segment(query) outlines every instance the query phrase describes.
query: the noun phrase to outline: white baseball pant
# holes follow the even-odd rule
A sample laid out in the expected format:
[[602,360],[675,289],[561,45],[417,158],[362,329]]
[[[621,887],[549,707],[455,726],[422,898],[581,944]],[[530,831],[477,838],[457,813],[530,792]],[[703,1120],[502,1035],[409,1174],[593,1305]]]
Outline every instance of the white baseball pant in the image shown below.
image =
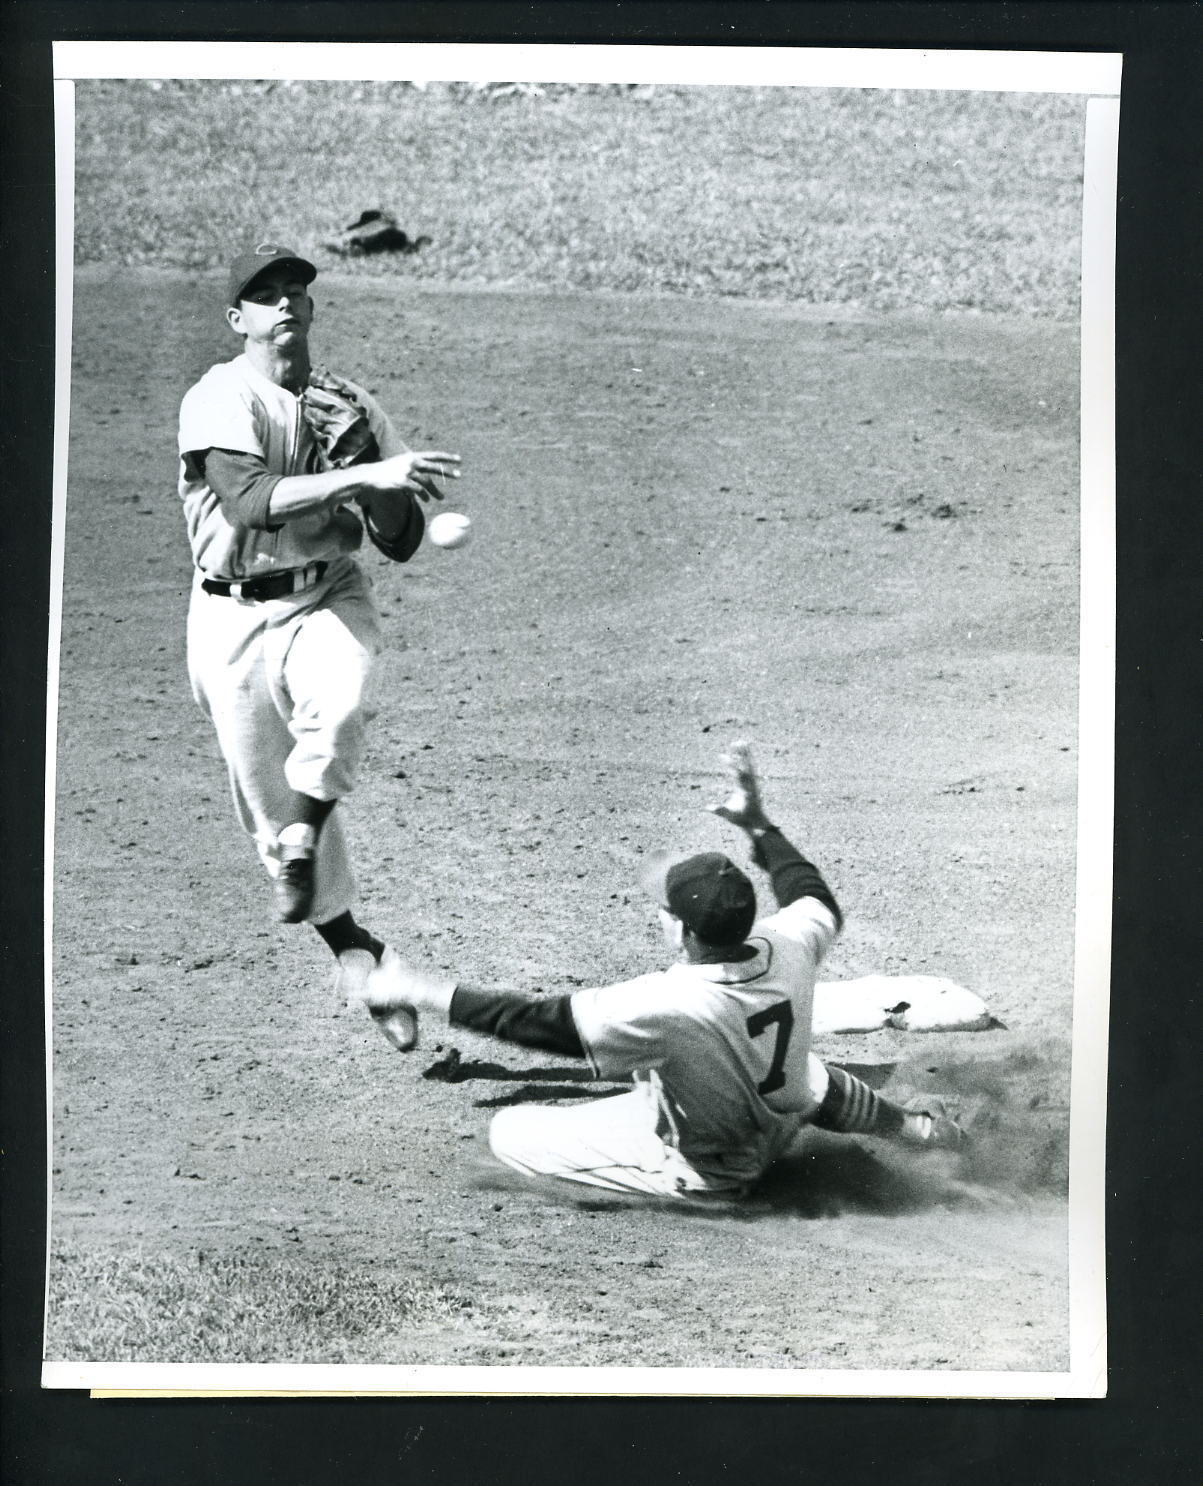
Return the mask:
[[[380,647],[380,626],[369,580],[357,564],[345,559],[334,563],[319,584],[299,594],[261,602],[208,594],[194,581],[187,630],[189,674],[195,698],[213,722],[226,764],[237,814],[272,878],[279,872],[279,832],[298,818],[300,793],[321,800],[338,800],[354,787],[363,750],[365,725],[372,714],[367,699],[373,660]],[[333,811],[320,831],[315,866],[315,895],[308,921],[322,924],[353,907],[356,896],[355,881],[338,812]]]
[[[617,1192],[696,1200],[711,1196],[742,1196],[756,1179],[744,1170],[727,1175],[696,1170],[674,1145],[668,1143],[658,1134],[659,1108],[654,1084],[640,1083],[629,1093],[572,1106],[518,1105],[501,1110],[490,1123],[489,1145],[496,1159],[528,1176],[551,1177]],[[761,1171],[786,1149],[803,1123],[801,1116],[782,1116],[779,1129],[765,1145]]]

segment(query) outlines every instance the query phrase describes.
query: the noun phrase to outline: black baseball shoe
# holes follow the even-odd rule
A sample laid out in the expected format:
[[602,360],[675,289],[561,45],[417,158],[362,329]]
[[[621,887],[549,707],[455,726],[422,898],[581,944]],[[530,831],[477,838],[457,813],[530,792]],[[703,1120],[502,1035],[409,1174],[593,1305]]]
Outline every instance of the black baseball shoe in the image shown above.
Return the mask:
[[920,1096],[905,1105],[904,1124],[899,1136],[903,1143],[928,1150],[965,1151],[971,1143],[969,1135],[947,1112],[942,1100],[931,1096]]
[[307,918],[312,908],[315,886],[315,854],[309,849],[297,847],[284,847],[281,851],[280,869],[274,883],[274,897],[278,918],[285,923],[299,923]]

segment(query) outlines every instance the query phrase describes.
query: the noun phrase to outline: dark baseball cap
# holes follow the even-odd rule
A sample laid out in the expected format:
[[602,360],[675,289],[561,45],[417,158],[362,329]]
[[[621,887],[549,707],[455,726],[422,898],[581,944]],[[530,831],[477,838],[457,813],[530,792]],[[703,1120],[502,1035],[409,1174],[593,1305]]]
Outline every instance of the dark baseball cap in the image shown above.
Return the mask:
[[286,264],[295,267],[302,282],[309,285],[317,275],[316,267],[291,248],[272,240],[266,240],[242,252],[229,264],[228,301],[231,305],[237,304],[244,291],[256,277],[277,265]]
[[682,854],[669,851],[656,851],[648,858],[640,877],[641,884],[660,905],[666,908],[706,943],[719,946],[743,943],[757,918],[755,892],[751,880],[735,863],[721,853]]

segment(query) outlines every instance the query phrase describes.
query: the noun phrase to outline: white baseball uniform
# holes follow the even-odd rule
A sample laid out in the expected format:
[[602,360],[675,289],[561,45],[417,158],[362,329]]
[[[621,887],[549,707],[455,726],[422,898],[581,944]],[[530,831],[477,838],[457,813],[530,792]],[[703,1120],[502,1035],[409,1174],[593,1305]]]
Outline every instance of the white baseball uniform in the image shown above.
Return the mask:
[[[213,722],[227,766],[237,812],[272,877],[279,871],[279,831],[298,818],[296,795],[335,800],[354,787],[362,750],[369,678],[382,636],[370,581],[352,557],[363,541],[363,523],[347,506],[274,525],[246,525],[226,510],[203,476],[203,455],[211,448],[258,456],[272,475],[289,476],[313,472],[316,443],[301,410],[301,398],[258,372],[245,355],[212,367],[185,395],[179,416],[179,489],[196,569],[188,619],[188,666],[194,696]],[[337,810],[327,820],[318,839],[311,922],[324,924],[353,906],[355,885]],[[235,583],[291,573],[298,591],[265,600],[205,592],[205,578]],[[407,449],[370,393],[355,387],[384,459]]]
[[838,930],[837,917],[825,903],[806,895],[757,923],[748,939],[751,957],[728,963],[684,963],[621,984],[575,992],[568,999],[577,1034],[596,1075],[605,1079],[634,1078],[633,1092],[572,1107],[516,1106],[497,1113],[490,1128],[490,1145],[499,1159],[527,1173],[551,1175],[614,1190],[682,1196],[744,1192],[782,1154],[804,1122],[817,1110],[829,1082],[824,1064],[810,1052],[812,1002],[817,971]]

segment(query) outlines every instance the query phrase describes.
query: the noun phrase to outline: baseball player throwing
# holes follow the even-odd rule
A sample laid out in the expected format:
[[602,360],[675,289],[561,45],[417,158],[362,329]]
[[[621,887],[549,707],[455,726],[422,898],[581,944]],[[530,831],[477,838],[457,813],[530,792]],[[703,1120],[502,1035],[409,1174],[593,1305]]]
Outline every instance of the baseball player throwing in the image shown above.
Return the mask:
[[967,1141],[962,1129],[935,1102],[902,1108],[838,1066],[827,1066],[810,1050],[812,1001],[818,968],[842,925],[841,911],[822,875],[766,816],[749,750],[738,742],[724,759],[733,779],[730,796],[713,811],[746,833],[754,862],[768,873],[777,911],[758,920],[754,885],[725,855],[655,853],[641,878],[657,907],[665,938],[678,957],[670,967],[620,984],[539,998],[469,986],[403,965],[388,987],[416,1011],[477,1032],[587,1060],[598,1079],[634,1081],[632,1092],[571,1107],[513,1106],[495,1115],[488,1134],[494,1155],[518,1171],[619,1191],[694,1199],[745,1195],[806,1123],[828,1130],[891,1138],[928,1149],[956,1149]]
[[[354,920],[355,884],[336,805],[355,785],[364,739],[366,690],[381,634],[370,581],[353,558],[366,533],[379,550],[400,563],[415,554],[425,530],[422,502],[441,498],[435,479],[458,476],[459,457],[449,452],[408,450],[381,409],[363,388],[312,368],[309,347],[314,266],[287,246],[266,241],[233,259],[224,318],[244,343],[241,355],[212,367],[183,397],[179,426],[179,488],[196,570],[188,618],[188,667],[195,697],[212,721],[226,762],[238,816],[273,880],[277,913],[284,923],[311,922],[339,960],[350,990],[383,991],[396,955]],[[344,414],[340,452],[328,435],[332,407]]]

